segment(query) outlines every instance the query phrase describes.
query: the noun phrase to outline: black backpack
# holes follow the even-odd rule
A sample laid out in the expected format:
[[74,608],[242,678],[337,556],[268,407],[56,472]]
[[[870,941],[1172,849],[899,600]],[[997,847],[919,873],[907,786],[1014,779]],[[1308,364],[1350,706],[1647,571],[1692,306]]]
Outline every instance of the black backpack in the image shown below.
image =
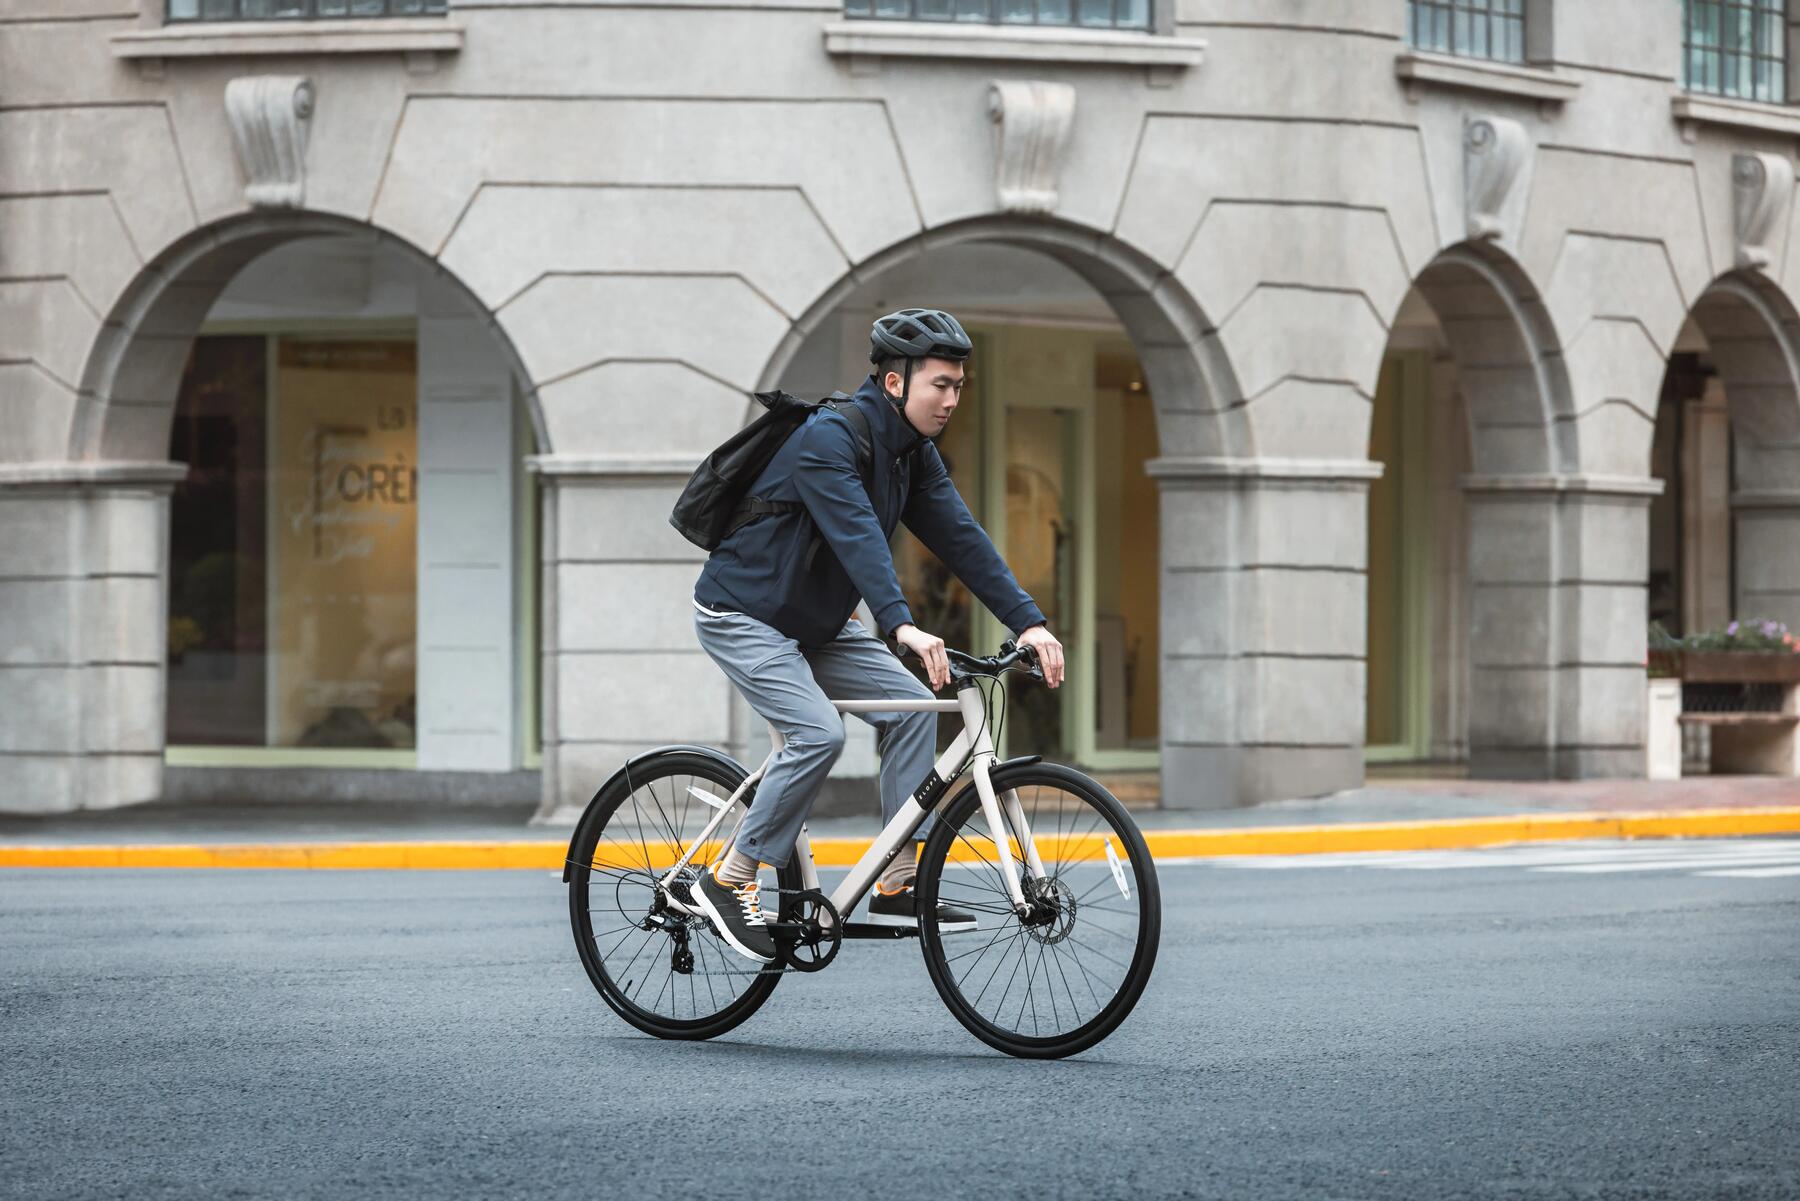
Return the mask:
[[866,490],[873,494],[873,443],[867,417],[850,396],[840,392],[817,402],[803,401],[782,391],[754,395],[768,411],[715,449],[694,471],[671,512],[670,524],[691,542],[710,552],[732,532],[751,521],[767,515],[805,510],[800,502],[770,501],[749,495],[749,489],[788,438],[819,408],[829,407],[843,415],[850,424],[857,447],[858,470]]

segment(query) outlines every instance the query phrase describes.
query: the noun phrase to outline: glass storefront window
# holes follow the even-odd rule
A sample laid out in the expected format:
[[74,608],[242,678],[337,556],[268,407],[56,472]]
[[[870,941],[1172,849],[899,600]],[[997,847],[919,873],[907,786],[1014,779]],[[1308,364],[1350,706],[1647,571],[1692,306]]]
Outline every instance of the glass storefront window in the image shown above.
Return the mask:
[[172,455],[190,463],[191,477],[173,497],[171,572],[169,732],[170,744],[405,749],[415,746],[417,588],[417,363],[413,340],[230,336],[197,338],[178,402]]

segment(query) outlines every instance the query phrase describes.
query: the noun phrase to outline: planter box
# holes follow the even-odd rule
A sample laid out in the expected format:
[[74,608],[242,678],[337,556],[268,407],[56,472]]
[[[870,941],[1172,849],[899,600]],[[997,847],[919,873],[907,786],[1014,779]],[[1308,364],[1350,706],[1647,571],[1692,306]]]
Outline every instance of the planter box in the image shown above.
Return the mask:
[[1678,654],[1676,673],[1686,683],[1767,683],[1800,684],[1800,654],[1784,652],[1720,651],[1683,651]]
[[1708,727],[1713,774],[1769,774],[1800,777],[1800,654],[1783,652],[1683,651],[1678,656],[1679,683],[1698,686],[1689,703],[1698,702],[1696,709],[1680,713],[1678,720],[1683,725]]

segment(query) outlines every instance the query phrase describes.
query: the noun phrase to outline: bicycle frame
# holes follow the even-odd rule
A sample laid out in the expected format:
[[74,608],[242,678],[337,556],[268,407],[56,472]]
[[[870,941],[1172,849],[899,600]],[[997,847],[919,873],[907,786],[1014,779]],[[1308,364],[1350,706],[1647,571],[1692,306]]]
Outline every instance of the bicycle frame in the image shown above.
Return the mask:
[[[1008,790],[1003,798],[995,794],[991,776],[995,756],[984,698],[974,676],[960,680],[955,700],[848,700],[831,702],[840,713],[917,712],[961,712],[963,728],[935,764],[932,772],[880,832],[829,899],[840,915],[847,914],[860,902],[885,868],[911,841],[949,785],[964,769],[972,769],[983,813],[996,849],[1010,900],[1021,916],[1030,910],[1006,829],[1010,821],[1034,878],[1042,879],[1046,874],[1016,791]],[[665,894],[680,872],[740,804],[748,811],[747,795],[762,778],[784,742],[780,732],[771,725],[773,747],[767,759],[724,801],[696,789],[691,793],[718,811],[658,883]],[[794,846],[805,887],[822,890],[807,829],[804,824]]]

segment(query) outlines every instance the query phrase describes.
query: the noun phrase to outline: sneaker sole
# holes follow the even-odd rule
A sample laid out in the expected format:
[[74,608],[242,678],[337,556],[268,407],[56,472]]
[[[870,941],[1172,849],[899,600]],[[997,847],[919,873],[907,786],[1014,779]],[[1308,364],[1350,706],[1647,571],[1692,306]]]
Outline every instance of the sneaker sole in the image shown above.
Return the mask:
[[764,964],[772,963],[775,957],[762,955],[748,948],[734,937],[722,917],[709,901],[704,891],[696,889],[692,893],[693,909],[707,918],[713,928],[727,945],[743,957]]

